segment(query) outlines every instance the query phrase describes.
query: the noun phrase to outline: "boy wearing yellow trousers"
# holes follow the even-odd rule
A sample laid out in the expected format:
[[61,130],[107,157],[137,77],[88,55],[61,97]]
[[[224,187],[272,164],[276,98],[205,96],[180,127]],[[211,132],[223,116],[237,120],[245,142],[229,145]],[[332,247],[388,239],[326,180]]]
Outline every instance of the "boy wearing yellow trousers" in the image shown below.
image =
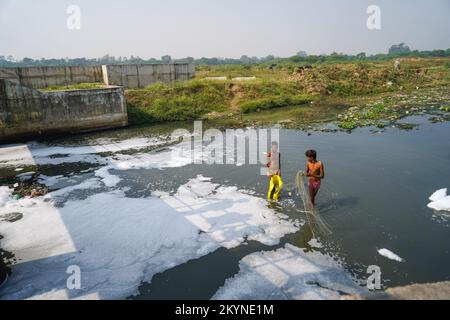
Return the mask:
[[270,182],[268,196],[268,200],[278,200],[279,196],[283,183],[281,179],[281,155],[278,149],[278,144],[275,140],[272,144],[271,151],[267,155],[267,164],[268,170],[267,174],[270,178]]

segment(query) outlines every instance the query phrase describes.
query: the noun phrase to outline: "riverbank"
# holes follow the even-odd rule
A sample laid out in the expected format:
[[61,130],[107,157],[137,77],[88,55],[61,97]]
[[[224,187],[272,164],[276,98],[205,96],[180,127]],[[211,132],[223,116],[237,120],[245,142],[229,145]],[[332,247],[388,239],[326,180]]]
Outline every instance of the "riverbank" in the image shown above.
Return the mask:
[[144,89],[130,90],[126,91],[130,124],[135,125],[171,121],[196,120],[207,120],[232,126],[265,125],[277,123],[289,128],[301,128],[314,123],[336,122],[341,129],[350,130],[360,126],[375,125],[382,128],[395,122],[405,116],[413,114],[436,113],[438,117],[435,121],[447,121],[450,102],[450,58],[425,59],[407,58],[401,60],[400,70],[394,69],[394,61],[329,64],[320,64],[306,67],[298,65],[280,66],[270,69],[263,65],[243,66],[224,66],[199,68],[196,79],[172,85],[154,84]]

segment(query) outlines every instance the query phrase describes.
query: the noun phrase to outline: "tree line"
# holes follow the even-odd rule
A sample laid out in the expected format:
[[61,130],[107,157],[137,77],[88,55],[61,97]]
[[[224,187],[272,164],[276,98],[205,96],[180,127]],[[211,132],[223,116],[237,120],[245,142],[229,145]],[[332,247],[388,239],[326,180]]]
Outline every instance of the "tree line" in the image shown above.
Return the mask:
[[98,58],[68,58],[48,59],[44,58],[36,59],[26,57],[20,60],[15,59],[13,56],[0,56],[0,67],[20,67],[43,66],[83,66],[109,64],[153,64],[176,63],[193,63],[197,65],[239,65],[258,64],[297,63],[312,64],[339,61],[370,60],[378,60],[391,59],[397,57],[406,57],[410,56],[417,57],[450,57],[450,48],[446,50],[439,50],[425,51],[411,50],[404,42],[390,47],[387,54],[380,54],[368,55],[363,52],[353,55],[338,53],[335,52],[327,55],[309,55],[304,51],[300,51],[294,56],[286,58],[275,57],[274,55],[269,55],[265,57],[261,57],[242,55],[239,59],[233,58],[224,58],[216,57],[210,58],[204,57],[197,59],[190,57],[179,59],[174,59],[169,55],[165,55],[158,59],[154,58],[144,59],[138,56],[131,55],[130,57],[122,56],[117,57],[108,55]]

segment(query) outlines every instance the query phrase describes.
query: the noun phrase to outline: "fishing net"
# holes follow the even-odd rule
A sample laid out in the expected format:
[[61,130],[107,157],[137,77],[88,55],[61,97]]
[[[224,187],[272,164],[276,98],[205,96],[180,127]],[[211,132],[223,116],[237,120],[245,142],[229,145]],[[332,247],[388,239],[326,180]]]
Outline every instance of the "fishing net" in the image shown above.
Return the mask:
[[307,190],[305,186],[305,178],[302,171],[299,171],[296,176],[296,185],[298,194],[303,204],[304,212],[306,216],[313,235],[315,237],[320,235],[327,236],[331,234],[332,232],[330,228],[326,222],[320,216],[318,211],[312,204]]

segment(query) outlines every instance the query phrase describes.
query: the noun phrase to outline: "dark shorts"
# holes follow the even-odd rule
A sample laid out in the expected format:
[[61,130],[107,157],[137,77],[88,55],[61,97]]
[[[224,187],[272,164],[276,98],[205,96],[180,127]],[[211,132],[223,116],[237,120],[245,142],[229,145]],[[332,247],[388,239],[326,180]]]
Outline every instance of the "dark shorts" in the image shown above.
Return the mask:
[[319,191],[321,184],[321,180],[314,180],[310,179],[309,182],[309,190],[315,193],[317,193]]

